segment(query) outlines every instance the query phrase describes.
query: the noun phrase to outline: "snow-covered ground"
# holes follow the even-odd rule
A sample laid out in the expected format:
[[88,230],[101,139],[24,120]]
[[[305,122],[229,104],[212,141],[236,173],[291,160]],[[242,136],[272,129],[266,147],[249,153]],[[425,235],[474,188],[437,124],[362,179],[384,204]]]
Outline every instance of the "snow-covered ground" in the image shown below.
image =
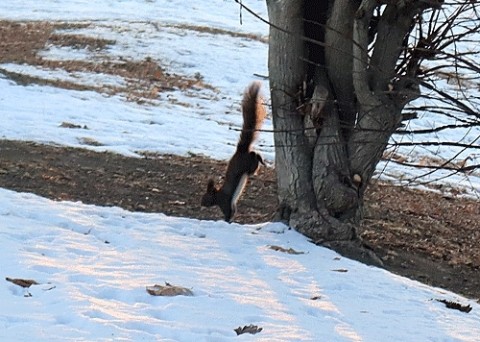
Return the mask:
[[[5,281],[0,285],[0,341],[90,341],[109,340],[122,341],[231,341],[236,335],[233,328],[253,324],[264,329],[256,335],[241,335],[240,340],[277,341],[476,341],[480,335],[480,305],[447,291],[430,287],[342,257],[331,251],[308,242],[306,238],[280,224],[268,223],[251,226],[170,217],[160,214],[131,213],[118,208],[104,208],[68,202],[54,202],[33,195],[0,190],[1,250],[0,268],[2,277],[35,279],[40,285],[30,286],[31,297],[20,287]],[[154,297],[146,293],[146,287],[166,282],[191,289],[194,296]],[[473,307],[470,314],[448,309],[436,299],[453,300]],[[269,246],[288,248],[304,254],[289,254],[273,250]]]
[[[340,257],[333,252],[310,244],[304,237],[280,224],[268,223],[251,226],[175,218],[159,214],[132,213],[116,208],[104,208],[68,202],[54,202],[33,195],[0,190],[0,277],[33,279],[39,283],[26,290],[0,278],[0,341],[96,341],[100,340],[203,341],[255,340],[274,341],[478,341],[480,334],[480,304],[449,292],[434,288]],[[258,75],[267,75],[267,46],[264,42],[226,34],[219,36],[186,28],[186,25],[207,26],[229,31],[267,35],[267,27],[239,9],[233,0],[219,0],[192,2],[178,1],[102,0],[92,3],[86,0],[65,1],[1,0],[0,20],[50,20],[83,23],[76,27],[58,31],[114,40],[115,44],[101,51],[52,46],[41,52],[43,57],[54,60],[156,60],[169,71],[188,76],[199,75],[217,90],[202,89],[194,93],[171,91],[146,104],[127,101],[126,96],[64,89],[43,85],[18,85],[0,73],[0,137],[103,150],[135,156],[144,151],[185,155],[202,154],[219,159],[228,159],[239,133],[228,128],[241,126],[239,108],[243,88]],[[0,69],[50,80],[55,79],[86,85],[124,86],[126,79],[93,73],[67,73],[63,70],[3,63]],[[145,287],[166,282],[192,289],[194,296],[152,297]],[[260,148],[268,161],[274,162],[272,134],[261,133]],[[448,309],[436,299],[453,301],[473,307],[470,314]],[[471,174],[468,179],[453,178],[452,183],[461,183],[474,193],[479,191],[478,178]],[[233,329],[251,323],[264,329],[257,334],[236,336]],[[266,18],[265,0],[243,0],[246,4]],[[407,173],[406,169],[389,165],[386,175],[397,180]],[[304,254],[288,254],[269,247],[291,248]],[[68,129],[62,123],[78,124],[86,129]],[[425,128],[433,124],[427,120],[415,124]]]

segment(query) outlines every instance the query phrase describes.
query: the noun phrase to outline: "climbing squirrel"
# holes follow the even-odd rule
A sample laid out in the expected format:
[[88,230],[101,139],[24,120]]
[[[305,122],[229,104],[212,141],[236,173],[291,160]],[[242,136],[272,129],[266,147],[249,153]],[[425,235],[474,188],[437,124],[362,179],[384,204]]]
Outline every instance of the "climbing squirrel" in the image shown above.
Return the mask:
[[208,182],[207,189],[201,200],[201,205],[208,207],[218,205],[223,212],[225,221],[231,222],[236,211],[237,203],[246,185],[249,176],[255,174],[261,164],[265,165],[264,161],[260,154],[252,150],[252,145],[257,136],[258,131],[261,127],[266,115],[265,109],[262,104],[262,100],[260,94],[261,82],[253,82],[245,91],[242,103],[243,124],[236,150],[229,162],[227,167],[225,180],[222,186],[218,189],[215,185],[214,180],[210,179]]

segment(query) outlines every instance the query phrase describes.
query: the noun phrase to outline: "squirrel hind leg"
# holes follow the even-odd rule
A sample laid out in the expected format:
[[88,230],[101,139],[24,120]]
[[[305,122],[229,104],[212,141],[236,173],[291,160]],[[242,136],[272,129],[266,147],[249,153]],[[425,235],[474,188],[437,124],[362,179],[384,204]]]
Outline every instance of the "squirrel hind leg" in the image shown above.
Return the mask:
[[208,207],[213,206],[217,204],[217,189],[215,188],[214,181],[210,179],[207,186],[207,190],[202,197],[201,202],[201,206],[204,206]]

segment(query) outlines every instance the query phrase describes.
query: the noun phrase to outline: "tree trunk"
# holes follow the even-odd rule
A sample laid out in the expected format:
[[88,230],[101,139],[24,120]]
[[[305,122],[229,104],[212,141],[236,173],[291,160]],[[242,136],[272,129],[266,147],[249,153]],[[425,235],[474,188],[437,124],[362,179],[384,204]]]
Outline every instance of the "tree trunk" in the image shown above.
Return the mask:
[[[401,76],[395,75],[395,66],[405,40],[412,27],[412,21],[420,8],[411,1],[390,2],[383,11],[381,19],[374,17],[379,5],[378,0],[267,0],[270,27],[269,54],[269,71],[276,157],[275,164],[277,175],[279,206],[279,218],[315,241],[343,241],[357,238],[355,228],[362,216],[363,195],[390,137],[398,126],[404,105],[416,96],[419,89],[411,86],[416,82],[405,82]],[[375,49],[369,54],[372,26],[376,33]]]
[[285,209],[294,205],[308,211],[314,208],[314,200],[312,196],[311,167],[312,162],[309,156],[309,149],[306,138],[303,132],[303,126],[302,117],[297,114],[295,97],[303,78],[305,71],[304,63],[300,59],[304,46],[300,37],[303,33],[303,14],[302,1],[268,1],[269,18],[272,24],[282,29],[272,28],[270,34],[270,40],[277,43],[270,45],[269,54],[270,83],[272,107],[276,108],[273,121],[275,132],[274,138],[276,149],[276,167],[279,197],[283,199],[283,205]]
[[[285,1],[267,0],[269,18],[271,25],[269,51],[269,74],[274,127],[275,133],[274,138],[276,155],[275,164],[277,176],[279,204],[280,202],[279,218],[285,221],[291,226],[315,240],[347,240],[354,237],[354,229],[350,225],[346,225],[333,219],[326,209],[323,199],[318,202],[314,187],[314,180],[312,176],[314,151],[305,132],[304,117],[298,112],[299,100],[307,70],[305,62],[306,50],[304,42],[304,7],[303,0]],[[316,191],[321,193],[322,189]],[[335,147],[335,143],[330,146]]]

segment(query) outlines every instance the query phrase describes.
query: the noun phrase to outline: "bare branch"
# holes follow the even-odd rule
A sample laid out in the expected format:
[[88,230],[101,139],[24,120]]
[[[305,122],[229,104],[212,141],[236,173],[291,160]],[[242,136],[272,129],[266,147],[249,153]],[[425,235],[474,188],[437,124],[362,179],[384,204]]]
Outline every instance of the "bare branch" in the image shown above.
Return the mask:
[[477,112],[461,101],[455,98],[451,95],[442,90],[438,89],[438,88],[433,86],[428,83],[422,81],[421,85],[437,93],[443,97],[443,98],[447,99],[458,106],[458,107],[462,109],[466,114],[471,115],[479,119],[480,119],[480,113]]
[[472,149],[480,149],[480,146],[475,145],[471,143],[450,142],[442,141],[433,141],[425,142],[416,141],[412,142],[398,142],[390,144],[388,145],[395,146],[445,146],[458,147]]
[[395,67],[405,41],[405,37],[410,33],[414,26],[412,25],[414,17],[421,11],[417,3],[413,4],[407,4],[406,1],[399,1],[394,4],[390,4],[385,8],[378,24],[376,41],[372,56],[372,64],[374,68],[374,72],[372,72],[373,84],[373,89],[381,91],[387,89],[387,86],[395,74]]
[[437,127],[430,129],[421,129],[408,131],[406,130],[398,130],[394,133],[397,134],[429,134],[438,132],[449,129],[468,128],[474,127],[476,126],[480,126],[480,123],[476,124],[468,123],[469,124],[458,125],[454,124],[450,125],[445,125],[438,127]]
[[450,170],[458,172],[468,172],[473,171],[477,169],[480,169],[480,164],[471,165],[462,167],[448,166],[449,161],[444,163],[444,164],[439,166],[437,165],[426,165],[397,161],[393,159],[389,159],[389,162],[393,162],[393,163],[405,166],[417,168],[428,169],[433,170],[425,174],[414,178],[416,179],[429,175],[436,171],[441,170]]
[[368,72],[367,72],[369,63],[368,50],[368,38],[369,24],[374,10],[377,5],[376,0],[363,0],[355,15],[353,27],[353,40],[354,44],[352,49],[353,53],[353,71],[352,75],[354,88],[358,99],[361,105],[381,105],[377,98],[372,93],[368,81]]

